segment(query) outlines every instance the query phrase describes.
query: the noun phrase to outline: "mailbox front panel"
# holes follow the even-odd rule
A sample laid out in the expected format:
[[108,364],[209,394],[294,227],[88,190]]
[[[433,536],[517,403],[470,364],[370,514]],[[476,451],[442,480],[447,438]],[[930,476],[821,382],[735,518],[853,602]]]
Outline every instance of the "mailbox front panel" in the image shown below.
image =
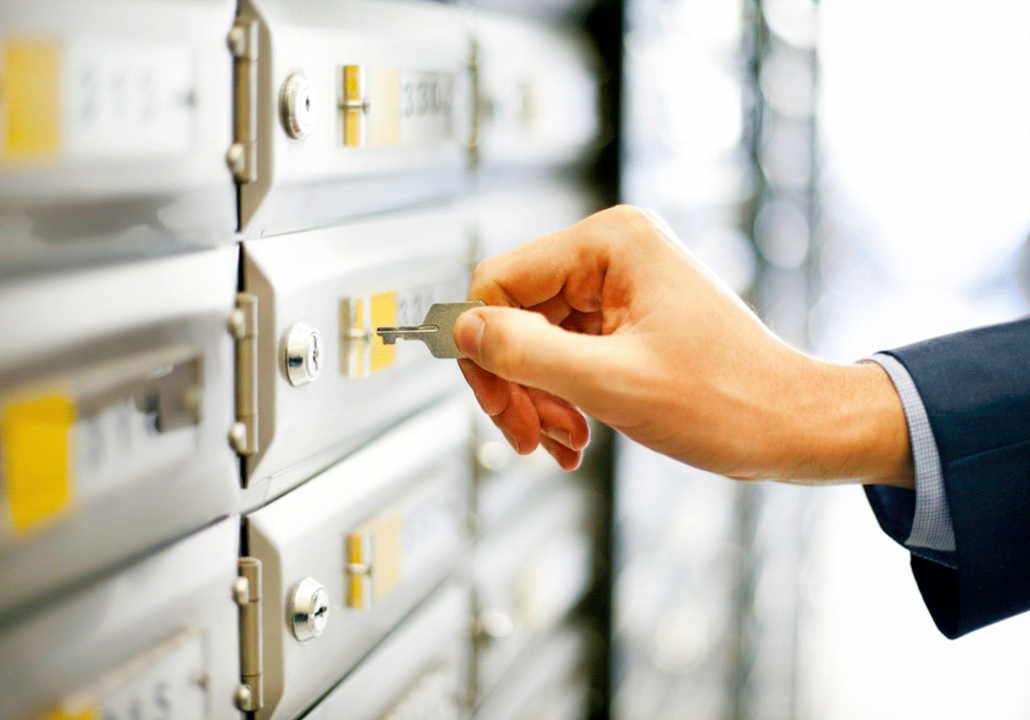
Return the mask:
[[308,720],[334,720],[345,717],[349,720],[405,720],[417,718],[440,720],[458,720],[466,716],[469,690],[469,646],[468,642],[469,588],[456,582],[449,582],[438,590],[317,705],[304,717]]
[[601,137],[596,54],[587,37],[571,32],[559,32],[499,14],[478,12],[475,24],[479,50],[478,57],[477,152],[481,166],[488,175],[502,169],[554,168],[583,161],[600,146]]
[[9,284],[0,289],[0,328],[7,339],[0,351],[0,575],[0,614],[44,591],[54,590],[236,511],[240,500],[237,461],[227,439],[233,422],[232,342],[225,325],[234,303],[237,251],[224,248],[48,279]]
[[[257,299],[257,359],[258,449],[246,458],[247,508],[256,507],[317,472],[391,424],[458,387],[461,377],[455,361],[433,359],[424,343],[404,340],[388,346],[375,333],[376,326],[419,325],[433,302],[463,300],[467,291],[467,229],[458,212],[446,207],[395,214],[348,225],[244,243],[244,289]],[[290,336],[299,327],[316,331],[318,358],[304,354],[300,362],[318,377],[291,375],[285,363]]]
[[[467,500],[469,477],[467,446],[469,418],[465,402],[450,400],[410,419],[285,496],[247,516],[248,552],[263,564],[265,706],[258,718],[291,718],[331,688],[358,659],[383,637],[450,571],[467,542]],[[323,589],[313,620],[320,628],[315,635],[297,621],[307,621],[311,613],[301,613],[301,600],[312,596],[309,579]]]
[[479,703],[475,715],[476,720],[584,720],[591,715],[592,690],[589,680],[587,659],[592,649],[591,637],[576,625],[570,623],[533,647],[505,677],[503,684]]
[[458,9],[445,4],[372,0],[293,2],[286,0],[245,0],[240,7],[240,22],[257,27],[255,161],[254,178],[240,185],[240,226],[248,238],[320,226],[371,212],[401,208],[457,194],[463,186],[468,159],[471,39]]
[[530,644],[545,635],[567,615],[589,588],[593,577],[591,499],[585,489],[563,484],[537,498],[519,515],[478,542],[472,561],[478,616],[477,650],[475,664],[477,695],[488,694]]
[[41,597],[38,609],[31,608],[0,628],[0,719],[75,718],[82,720],[128,720],[139,717],[165,717],[177,720],[240,719],[232,701],[239,679],[237,609],[231,592],[238,568],[239,520],[226,519],[124,569],[119,574],[83,588],[52,603]]
[[99,0],[87,4],[76,0],[15,0],[4,3],[0,26],[0,148],[0,272],[7,274],[34,272],[116,258],[139,257],[230,242],[236,225],[233,178],[225,159],[232,142],[232,59],[226,44],[236,3],[225,0],[167,0],[139,3]]

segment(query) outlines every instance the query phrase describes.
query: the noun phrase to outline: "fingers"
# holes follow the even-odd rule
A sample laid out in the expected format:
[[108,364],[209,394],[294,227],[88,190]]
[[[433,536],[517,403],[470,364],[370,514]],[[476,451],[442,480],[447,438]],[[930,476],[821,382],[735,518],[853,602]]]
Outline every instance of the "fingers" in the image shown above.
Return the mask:
[[493,417],[501,413],[507,406],[510,399],[510,382],[476,365],[471,360],[461,359],[458,364],[466,380],[483,410],[488,415]]
[[[588,445],[590,437],[589,423],[581,411],[563,400],[547,392],[532,388],[526,388],[502,379],[465,360],[458,362],[482,408],[505,434],[511,445],[521,452],[535,447],[534,432],[550,438],[572,450],[582,450]],[[529,400],[533,409],[528,408],[523,399],[523,393]]]
[[540,441],[540,445],[557,461],[560,467],[567,471],[571,471],[577,469],[582,461],[583,455],[582,451],[572,450],[565,446],[548,437],[543,436]]
[[572,450],[583,450],[589,442],[590,432],[587,420],[583,413],[565,401],[549,393],[533,388],[524,388],[533,404],[539,418],[540,432],[543,436],[555,441]]
[[540,419],[537,410],[525,389],[516,384],[511,384],[510,391],[510,400],[506,408],[500,413],[492,417],[493,421],[503,433],[511,446],[520,454],[527,454],[533,452],[539,444],[541,435]]

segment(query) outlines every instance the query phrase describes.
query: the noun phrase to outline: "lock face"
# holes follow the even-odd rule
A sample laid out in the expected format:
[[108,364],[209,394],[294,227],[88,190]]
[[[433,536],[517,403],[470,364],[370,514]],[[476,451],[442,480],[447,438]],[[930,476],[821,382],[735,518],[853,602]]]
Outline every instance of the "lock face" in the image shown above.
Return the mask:
[[322,357],[323,353],[321,336],[316,329],[305,323],[298,323],[290,329],[285,342],[284,362],[287,376],[291,385],[298,386],[306,384],[317,379],[321,370]]
[[247,540],[250,553],[261,561],[265,580],[263,588],[264,637],[265,707],[257,713],[259,720],[295,717],[314,698],[324,695],[451,571],[468,542],[469,471],[466,448],[470,418],[466,403],[451,399],[409,419],[289,493],[247,515]]
[[233,421],[233,344],[224,324],[234,302],[235,251],[227,248],[166,258],[143,265],[126,264],[6,287],[0,290],[0,329],[9,340],[0,349],[0,520],[0,560],[5,580],[0,586],[0,611],[193,531],[238,507],[240,490],[235,456],[226,438]]
[[328,621],[330,607],[328,591],[322,585],[312,578],[308,577],[299,582],[292,594],[289,607],[289,615],[294,636],[300,641],[310,640],[321,634],[325,628]]
[[283,84],[280,96],[280,113],[284,128],[290,137],[301,140],[311,133],[315,123],[315,109],[312,88],[310,83],[302,74],[293,74]]
[[237,608],[229,592],[237,573],[240,524],[237,517],[219,522],[120,570],[117,576],[91,583],[4,624],[0,633],[0,717],[59,717],[127,719],[135,717],[167,717],[176,720],[238,720],[239,714],[230,701],[240,678]]

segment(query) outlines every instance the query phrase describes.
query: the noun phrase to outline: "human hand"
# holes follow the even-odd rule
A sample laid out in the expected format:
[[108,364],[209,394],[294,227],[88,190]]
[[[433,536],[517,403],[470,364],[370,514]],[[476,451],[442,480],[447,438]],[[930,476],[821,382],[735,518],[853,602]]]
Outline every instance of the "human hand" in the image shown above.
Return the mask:
[[566,470],[578,466],[588,439],[588,427],[580,409],[649,448],[710,471],[738,478],[774,477],[799,481],[836,478],[874,478],[883,482],[910,482],[907,429],[900,403],[886,374],[876,365],[841,366],[822,362],[794,350],[775,337],[748,307],[677,241],[667,225],[636,208],[621,206],[594,215],[566,229],[482,262],[476,270],[468,297],[488,304],[463,314],[455,326],[454,339],[469,359],[459,363],[480,404],[518,452],[527,453],[542,444]]

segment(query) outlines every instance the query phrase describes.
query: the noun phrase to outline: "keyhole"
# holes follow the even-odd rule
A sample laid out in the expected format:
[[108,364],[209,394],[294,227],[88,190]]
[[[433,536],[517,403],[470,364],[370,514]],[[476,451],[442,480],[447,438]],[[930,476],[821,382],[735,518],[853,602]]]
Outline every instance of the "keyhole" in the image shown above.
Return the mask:
[[312,345],[311,358],[313,369],[317,371],[319,369],[320,355],[320,349],[317,336],[312,337]]

